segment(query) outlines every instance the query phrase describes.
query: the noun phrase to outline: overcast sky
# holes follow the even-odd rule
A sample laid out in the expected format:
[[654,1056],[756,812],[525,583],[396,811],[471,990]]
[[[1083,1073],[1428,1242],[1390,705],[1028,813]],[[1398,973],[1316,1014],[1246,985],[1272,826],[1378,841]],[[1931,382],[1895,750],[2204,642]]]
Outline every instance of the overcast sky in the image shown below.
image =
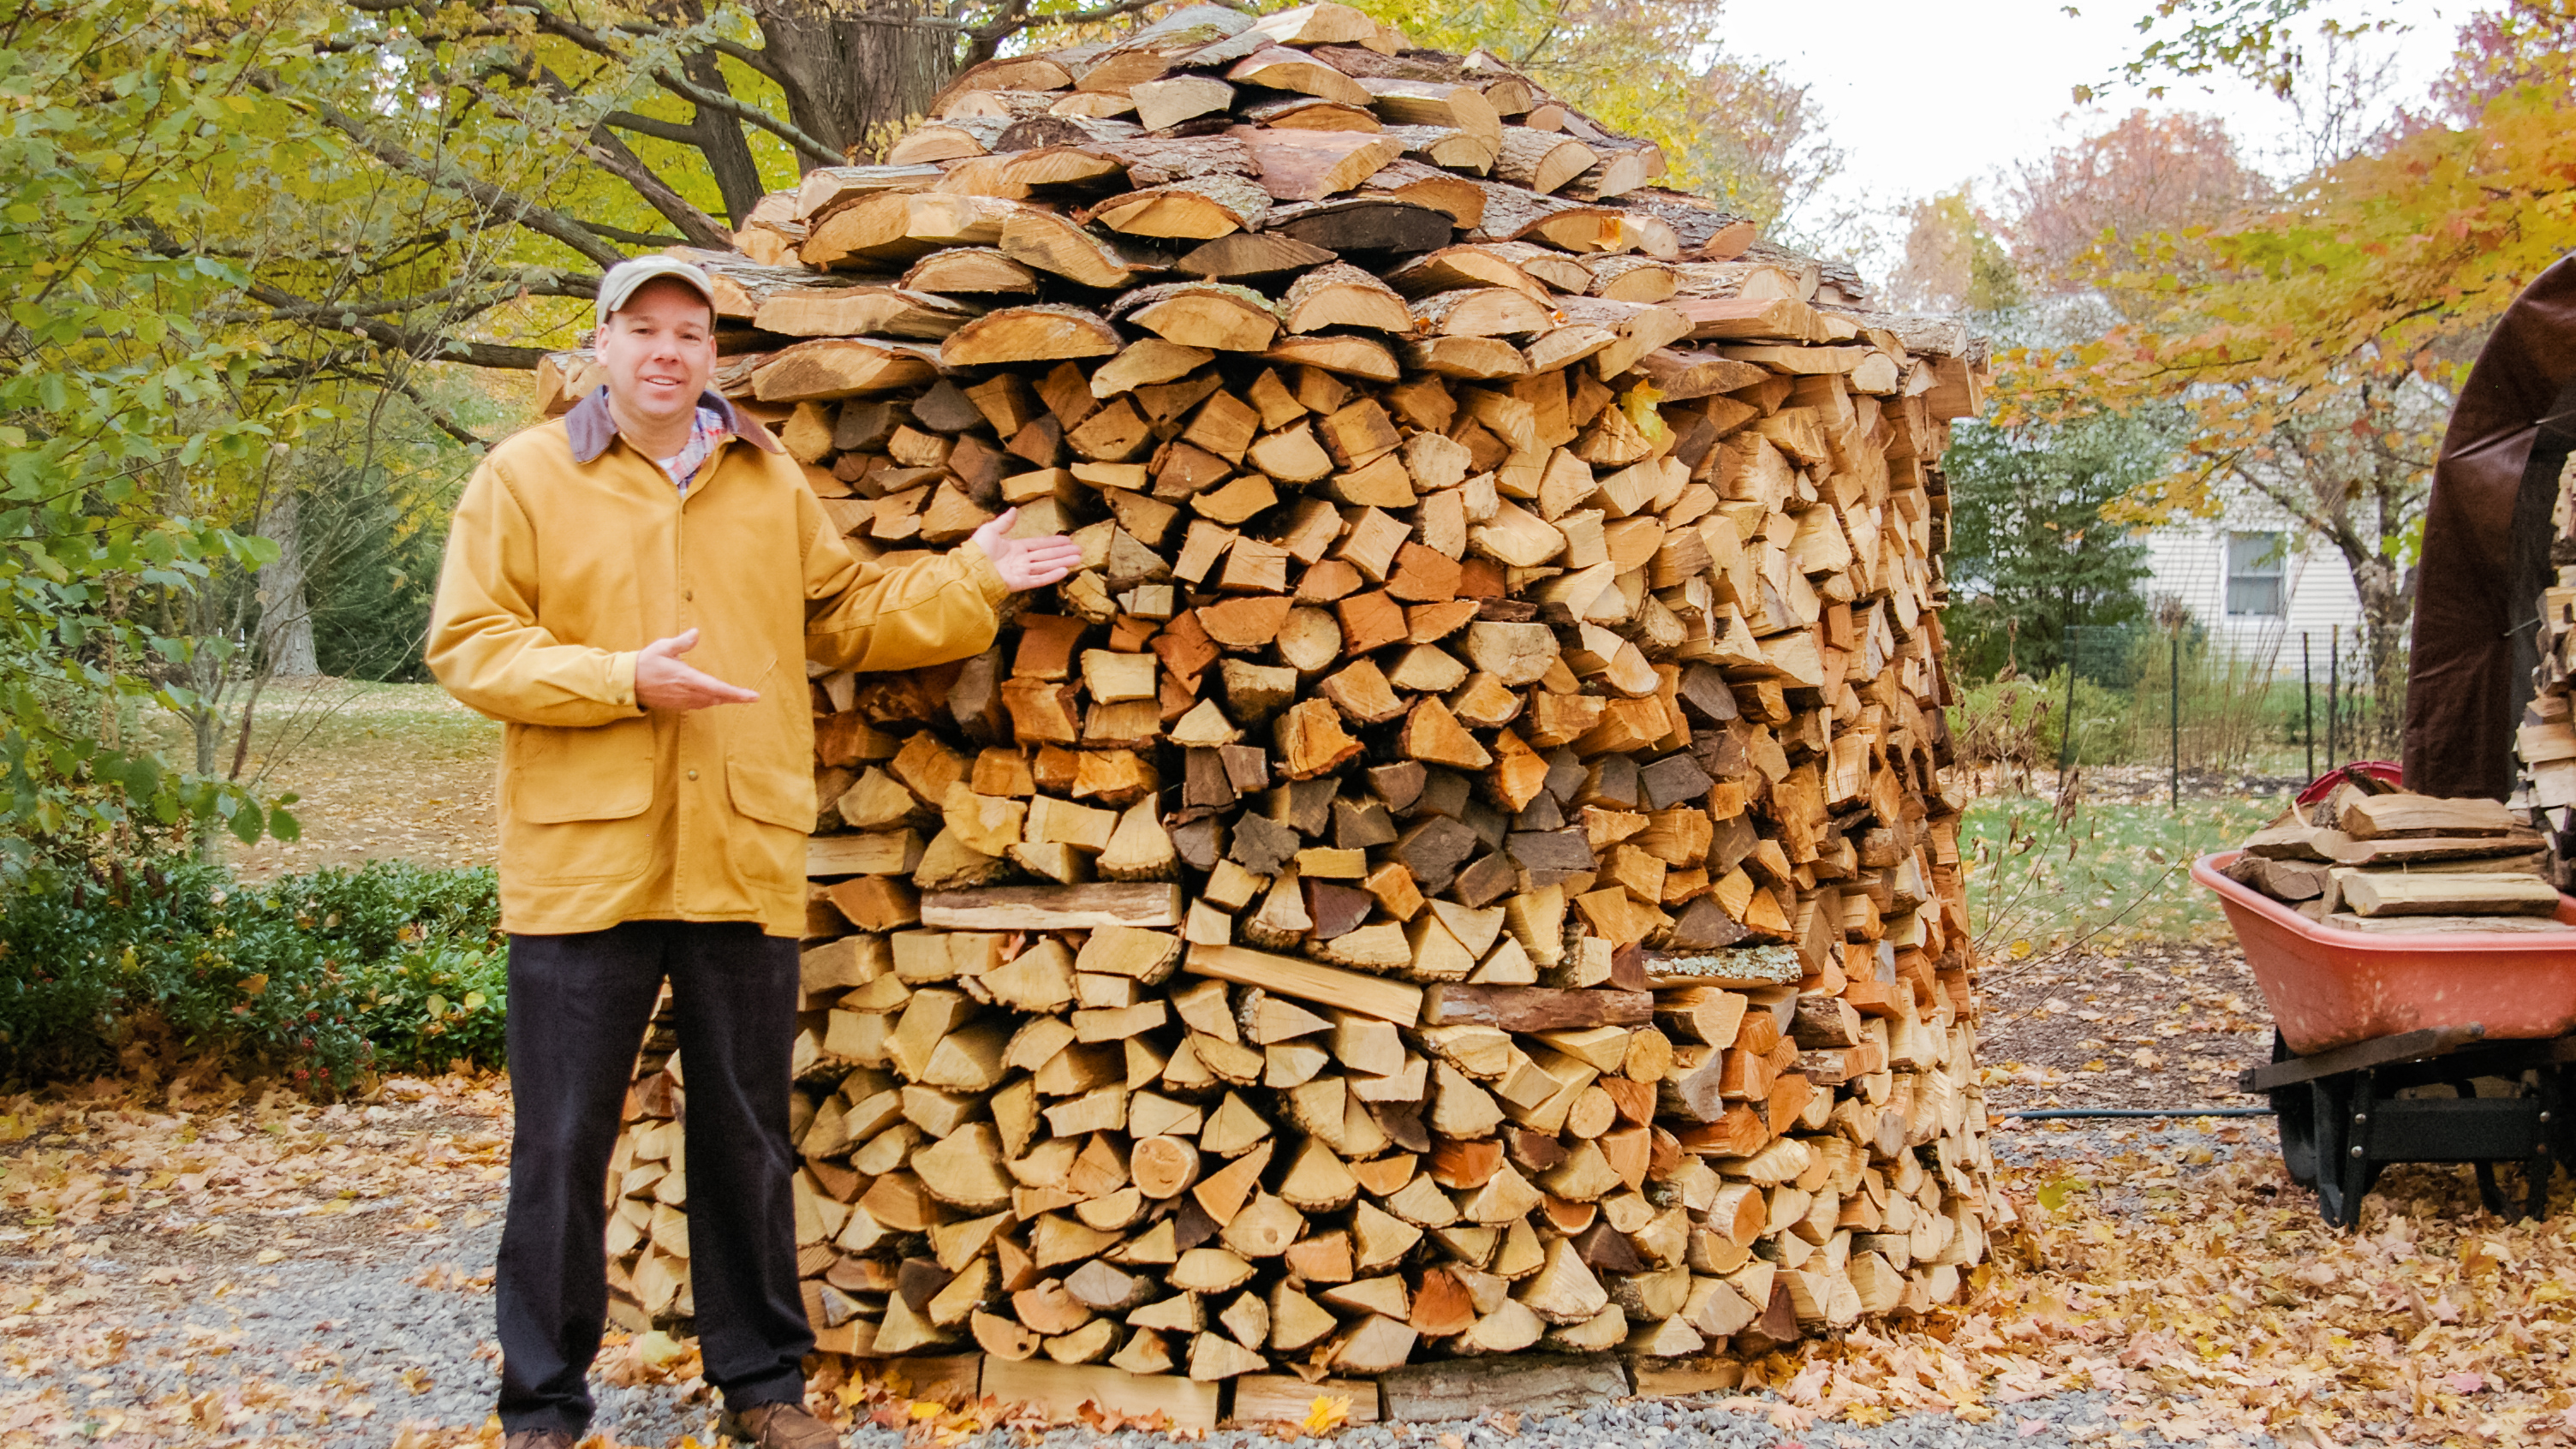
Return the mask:
[[[1828,5],[1742,2],[1726,8],[1719,24],[1728,51],[1741,59],[1775,61],[1792,81],[1809,84],[1847,161],[1823,213],[1841,203],[1893,209],[1915,198],[1985,178],[2004,165],[2100,127],[2134,107],[2217,111],[2266,171],[2292,126],[2287,108],[2253,87],[2235,82],[2176,81],[2164,101],[2149,100],[2141,89],[2104,84],[2143,43],[2134,26],[2152,0],[2107,0],[2082,5],[2074,17],[2052,0],[1836,0]],[[2466,0],[2400,0],[2396,4],[2334,0],[2323,10],[2347,21],[2364,15],[2400,20],[2407,32],[2376,42],[2396,53],[2399,74],[2391,98],[2415,104],[2449,55],[2459,19],[2478,7]],[[2073,105],[2072,89],[2087,82],[2108,95],[2083,113]]]

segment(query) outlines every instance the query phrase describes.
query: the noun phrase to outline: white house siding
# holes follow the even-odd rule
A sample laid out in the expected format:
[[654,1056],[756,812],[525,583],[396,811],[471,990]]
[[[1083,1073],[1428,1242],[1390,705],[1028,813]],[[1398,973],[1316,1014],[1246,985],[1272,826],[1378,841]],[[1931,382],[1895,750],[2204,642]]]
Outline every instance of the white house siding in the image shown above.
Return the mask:
[[[2226,521],[2210,524],[2158,529],[2147,534],[2149,574],[2138,587],[2151,600],[2170,599],[2182,605],[2220,647],[2239,657],[2273,656],[2276,669],[2297,669],[2300,632],[2312,635],[2311,648],[2321,668],[2332,631],[2339,625],[2348,640],[2362,619],[2359,598],[2341,556],[2282,525],[2258,522]],[[2271,531],[2287,534],[2284,576],[2285,616],[2229,615],[2226,610],[2228,541],[2232,532]]]

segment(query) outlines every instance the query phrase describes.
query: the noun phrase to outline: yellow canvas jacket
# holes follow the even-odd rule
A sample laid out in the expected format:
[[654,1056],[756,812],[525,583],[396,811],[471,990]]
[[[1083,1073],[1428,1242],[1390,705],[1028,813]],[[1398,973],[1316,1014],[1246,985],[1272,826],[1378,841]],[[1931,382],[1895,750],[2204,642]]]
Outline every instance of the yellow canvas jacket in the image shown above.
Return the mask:
[[[532,934],[581,933],[640,918],[759,922],[768,935],[801,936],[805,919],[805,843],[816,817],[806,659],[853,670],[902,670],[970,656],[991,646],[1007,585],[975,545],[893,567],[857,562],[774,437],[710,392],[701,405],[722,408],[734,435],[703,463],[686,492],[617,433],[603,389],[560,418],[498,444],[470,480],[453,520],[426,655],[434,674],[460,701],[506,725],[499,794],[501,906],[504,930]],[[637,650],[695,626],[702,633],[686,664],[759,694],[759,702],[689,711],[643,710],[633,697]]]

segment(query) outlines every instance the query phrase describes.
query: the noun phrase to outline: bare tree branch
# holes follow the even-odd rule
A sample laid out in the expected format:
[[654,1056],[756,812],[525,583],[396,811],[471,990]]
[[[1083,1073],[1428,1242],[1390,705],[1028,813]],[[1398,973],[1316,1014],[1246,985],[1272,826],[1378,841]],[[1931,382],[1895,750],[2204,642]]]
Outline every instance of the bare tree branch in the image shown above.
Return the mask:
[[[1026,16],[1024,0],[1014,0],[1001,16],[983,26],[969,29],[968,33],[995,45],[1035,23],[1070,26],[1096,23],[1140,12],[1159,0],[1119,0],[1087,10],[1033,18]],[[1248,13],[1256,13],[1253,6],[1233,0],[1209,0],[1213,3]]]
[[239,325],[278,317],[306,320],[318,317],[371,318],[449,306],[472,297],[474,303],[463,315],[474,315],[519,296],[596,297],[595,279],[562,276],[550,269],[537,269],[511,277],[462,282],[429,292],[364,302],[309,301],[286,305],[270,305],[258,312],[221,312],[206,314],[203,320],[219,325]]
[[[741,122],[765,129],[821,165],[842,165],[847,159],[794,125],[729,96],[710,90],[663,66],[656,66],[646,73],[661,87],[703,108],[726,114]],[[538,4],[530,5],[539,28],[604,57],[624,61],[630,60],[605,35]]]
[[562,243],[605,269],[625,258],[583,226],[553,209],[514,195],[500,187],[467,174],[452,163],[427,159],[388,139],[376,135],[368,126],[327,102],[301,99],[286,90],[272,73],[256,70],[246,73],[247,83],[293,107],[302,108],[366,148],[383,163],[438,186],[460,192],[481,207]]
[[[580,226],[600,237],[638,247],[657,248],[678,245],[707,245],[684,236],[638,232],[602,223],[579,221]],[[730,249],[731,243],[729,238],[720,249]]]
[[693,146],[699,143],[698,131],[690,125],[643,116],[633,111],[612,111],[602,118],[603,124],[622,130],[674,143]]
[[666,88],[700,105],[769,131],[821,165],[843,165],[848,159],[788,122],[773,117],[730,96],[707,90],[667,70],[657,69],[651,74]]
[[322,331],[338,331],[366,339],[379,347],[425,361],[458,361],[481,367],[505,370],[533,370],[547,354],[545,349],[470,341],[404,328],[375,318],[356,315],[294,295],[272,285],[254,282],[244,291],[247,296]]
[[[586,139],[578,144],[581,153],[605,172],[623,181],[683,234],[671,241],[582,221],[577,223],[600,236],[645,245],[685,244],[720,249],[732,247],[731,231],[704,213],[656,174],[603,123],[593,125]],[[534,127],[543,124],[503,97],[474,81],[450,81],[486,102],[498,116]],[[577,99],[550,70],[534,78],[561,104]],[[526,85],[532,80],[527,74],[497,67],[493,73],[506,74]],[[697,144],[693,133],[689,144]]]
[[785,75],[765,53],[726,39],[715,37],[706,42],[709,48],[742,64],[776,83],[785,86],[787,82]]

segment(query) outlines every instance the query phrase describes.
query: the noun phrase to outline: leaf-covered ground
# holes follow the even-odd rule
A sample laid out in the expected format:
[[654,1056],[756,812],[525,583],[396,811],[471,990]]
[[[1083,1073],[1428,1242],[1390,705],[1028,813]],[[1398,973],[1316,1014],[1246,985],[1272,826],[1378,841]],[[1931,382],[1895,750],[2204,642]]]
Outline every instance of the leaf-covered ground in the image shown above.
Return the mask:
[[[282,1091],[247,1092],[232,1083],[146,1096],[116,1084],[0,1102],[0,1446],[95,1442],[126,1446],[383,1442],[417,1378],[395,1342],[365,1353],[358,1338],[384,1326],[347,1317],[298,1326],[290,1351],[264,1371],[245,1371],[245,1325],[274,1316],[270,1301],[289,1275],[329,1281],[489,1229],[501,1209],[507,1174],[507,1093],[498,1078],[388,1081],[369,1101],[321,1107]],[[134,1392],[138,1379],[159,1384],[159,1393]]]
[[[2022,1220],[1961,1309],[1804,1346],[1755,1365],[1759,1389],[1724,1401],[1762,1443],[1874,1447],[1908,1415],[1948,1416],[1993,1443],[2255,1445],[2262,1430],[2279,1443],[2576,1444],[2576,1213],[2562,1177],[2549,1222],[2504,1224],[2481,1212],[2466,1170],[2393,1170],[2353,1235],[2328,1230],[2281,1170],[2268,1123],[2201,1120],[2169,1126],[2015,1125],[1997,1131],[2005,1185]],[[486,1261],[506,1170],[506,1091],[497,1080],[392,1081],[371,1101],[324,1109],[275,1094],[145,1100],[115,1087],[0,1106],[0,1449],[84,1442],[123,1447],[498,1443],[452,1366],[410,1346],[440,1334],[490,1363],[488,1277],[463,1264]],[[1030,1440],[989,1405],[919,1406],[853,1387],[817,1398],[884,1444]],[[611,1346],[602,1374],[666,1400],[665,1419],[703,1429],[711,1409],[692,1352],[651,1338]],[[370,1275],[419,1290],[383,1313],[264,1325],[291,1289]],[[1560,1442],[1548,1420],[1521,1426],[1534,1446]],[[2029,1094],[2005,1080],[1998,1101]]]
[[2261,1099],[2235,1095],[2236,1073],[2269,1060],[2272,1030],[2258,987],[2240,952],[2231,944],[2145,944],[2114,951],[2071,950],[1990,962],[1982,978],[1981,1067],[1991,1109],[2101,1107],[2261,1106]]

